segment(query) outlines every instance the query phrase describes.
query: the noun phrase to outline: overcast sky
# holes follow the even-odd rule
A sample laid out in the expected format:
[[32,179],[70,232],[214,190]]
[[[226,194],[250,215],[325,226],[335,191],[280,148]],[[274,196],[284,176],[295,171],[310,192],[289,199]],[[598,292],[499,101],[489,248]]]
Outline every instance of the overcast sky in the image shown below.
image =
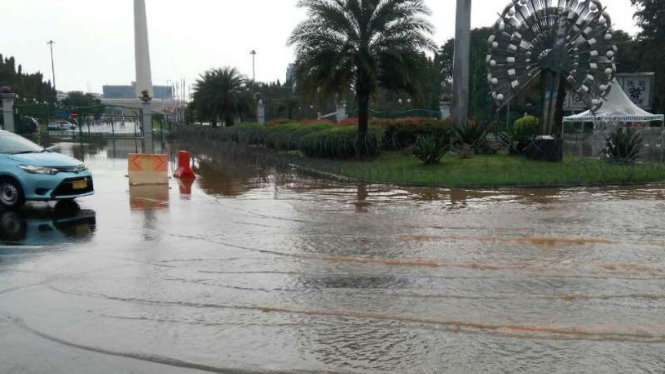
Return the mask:
[[[257,50],[257,81],[284,80],[286,67],[294,58],[292,49],[286,46],[286,41],[295,25],[306,17],[306,13],[296,7],[297,0],[146,0],[147,6],[153,78],[154,84],[166,84],[167,80],[186,79],[189,86],[205,69],[232,65],[250,77],[252,72],[250,50]],[[14,55],[26,72],[42,71],[48,79],[52,78],[47,40],[55,40],[56,81],[59,90],[78,90],[100,92],[103,84],[128,84],[135,79],[133,35],[133,0],[0,0],[0,53],[6,56]],[[426,0],[433,13],[431,19],[436,27],[435,41],[440,44],[454,35],[455,0]],[[616,28],[633,34],[637,32],[630,0],[604,0]],[[472,27],[491,26],[508,0],[473,0]]]

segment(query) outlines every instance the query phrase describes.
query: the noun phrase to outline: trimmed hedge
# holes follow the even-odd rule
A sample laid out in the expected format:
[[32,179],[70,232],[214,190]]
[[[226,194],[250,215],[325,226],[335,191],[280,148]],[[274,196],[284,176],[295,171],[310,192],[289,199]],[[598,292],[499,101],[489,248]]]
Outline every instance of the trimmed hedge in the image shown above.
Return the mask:
[[286,119],[279,119],[273,120],[267,122],[267,126],[282,125],[288,124],[293,125],[308,125],[327,124],[334,125],[334,122],[330,120],[322,120],[324,119],[316,120],[303,120],[297,121]]
[[[451,118],[440,120],[426,118],[408,117],[399,119],[370,119],[370,126],[375,126],[384,129],[383,148],[390,150],[401,150],[414,145],[419,137],[424,136],[432,135],[438,138],[447,136],[452,126],[452,122]],[[337,127],[358,126],[358,118],[350,118],[335,125]]]
[[264,144],[265,132],[262,125],[247,123],[225,128],[222,135],[222,140],[235,142],[243,144],[254,145]]
[[357,158],[367,158],[375,155],[379,152],[384,135],[384,131],[380,128],[372,125],[364,138],[359,137],[357,129],[353,127],[340,127],[327,130],[321,131],[305,136],[300,143],[300,151],[309,157],[318,158],[340,159]]
[[298,150],[301,139],[308,135],[321,131],[334,128],[331,124],[325,123],[317,123],[309,125],[295,124],[286,124],[270,125],[264,128],[264,144],[269,148],[288,151]]
[[235,126],[219,128],[205,127],[184,127],[184,136],[195,135],[205,139],[223,142],[232,142],[249,145],[264,145],[268,148],[283,151],[300,151],[309,157],[336,159],[355,158],[364,158],[376,155],[380,149],[397,150],[404,149],[414,145],[420,136],[434,136],[438,139],[448,135],[451,125],[450,118],[442,121],[422,118],[405,118],[403,119],[376,119],[371,121],[368,135],[363,139],[359,138],[357,131],[357,119],[350,119],[335,125],[327,121],[314,121],[283,123],[283,121],[267,125],[260,125],[253,123],[246,123]]

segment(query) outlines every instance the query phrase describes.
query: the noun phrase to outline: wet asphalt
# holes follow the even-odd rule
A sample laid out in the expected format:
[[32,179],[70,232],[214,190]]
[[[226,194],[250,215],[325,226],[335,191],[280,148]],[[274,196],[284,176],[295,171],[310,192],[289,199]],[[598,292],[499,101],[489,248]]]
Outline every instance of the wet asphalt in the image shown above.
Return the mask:
[[0,212],[0,373],[539,373],[663,373],[665,365],[665,186],[618,188],[477,191],[393,187],[331,182],[275,168],[230,159],[212,149],[186,145],[164,145],[162,150],[173,160],[177,148],[192,150],[197,180],[189,186],[171,178],[168,186],[129,187],[127,177],[127,154],[142,150],[135,140],[107,140],[86,144],[61,143],[61,152],[83,159],[94,173],[96,194],[73,205],[34,203],[18,212]]

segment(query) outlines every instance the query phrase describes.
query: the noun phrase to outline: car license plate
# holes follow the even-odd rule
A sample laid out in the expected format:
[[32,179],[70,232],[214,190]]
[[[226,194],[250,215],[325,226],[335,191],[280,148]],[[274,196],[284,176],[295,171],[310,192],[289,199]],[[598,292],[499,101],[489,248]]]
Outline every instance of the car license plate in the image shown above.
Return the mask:
[[77,190],[85,189],[88,187],[88,183],[87,180],[82,180],[80,181],[76,181],[72,182],[72,189]]

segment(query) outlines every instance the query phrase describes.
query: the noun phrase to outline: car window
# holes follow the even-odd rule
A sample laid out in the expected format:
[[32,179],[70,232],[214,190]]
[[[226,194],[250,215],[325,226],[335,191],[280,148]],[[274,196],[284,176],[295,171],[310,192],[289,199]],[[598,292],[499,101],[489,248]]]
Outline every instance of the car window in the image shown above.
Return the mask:
[[0,133],[0,154],[8,154],[31,153],[35,153],[42,152],[43,148],[32,142],[27,139],[17,135],[9,133]]

